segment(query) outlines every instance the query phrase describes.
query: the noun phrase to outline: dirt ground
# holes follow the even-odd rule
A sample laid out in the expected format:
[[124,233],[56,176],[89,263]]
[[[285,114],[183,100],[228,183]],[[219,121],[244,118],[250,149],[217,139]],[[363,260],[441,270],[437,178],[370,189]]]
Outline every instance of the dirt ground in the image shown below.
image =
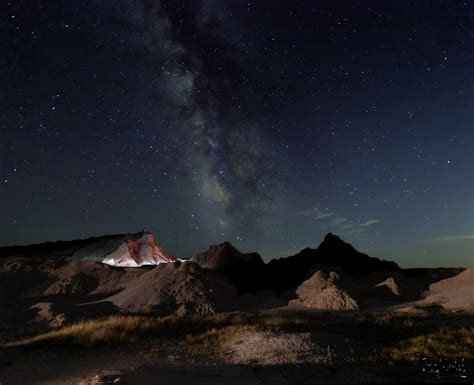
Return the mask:
[[[362,361],[357,359],[367,354],[376,346],[381,346],[391,338],[390,333],[385,336],[376,328],[359,330],[353,314],[338,315],[323,313],[313,313],[316,325],[321,325],[321,331],[298,332],[246,331],[224,341],[218,352],[202,350],[198,352],[186,349],[179,339],[171,337],[149,338],[128,346],[75,350],[47,348],[0,348],[0,385],[60,385],[127,384],[131,385],[154,384],[178,385],[183,384],[315,384],[348,383],[473,383],[473,362],[462,363],[465,376],[438,376],[425,370],[427,362],[420,360],[404,363]],[[426,327],[457,325],[473,325],[473,316],[427,319],[423,321]]]
[[[3,363],[0,372],[0,381],[2,385],[21,385],[26,384],[47,385],[64,385],[127,384],[131,385],[152,384],[250,384],[299,384],[355,382],[387,382],[383,370],[376,370],[354,366],[338,369],[325,364],[321,358],[295,361],[295,350],[288,349],[288,345],[294,348],[293,343],[288,343],[286,353],[289,357],[287,364],[281,348],[271,352],[266,344],[258,350],[265,355],[262,362],[246,347],[240,356],[233,358],[234,363],[209,357],[187,355],[180,352],[162,352],[159,348],[144,350],[132,350],[120,352],[93,352],[65,357],[56,353],[42,353],[20,358],[16,357],[15,362]],[[418,369],[415,364],[412,368],[404,368],[404,378],[416,375]],[[248,342],[256,342],[261,336],[255,336]],[[326,351],[318,353],[322,357],[326,356]],[[154,344],[159,345],[161,341],[157,340]],[[246,364],[238,363],[247,360]]]

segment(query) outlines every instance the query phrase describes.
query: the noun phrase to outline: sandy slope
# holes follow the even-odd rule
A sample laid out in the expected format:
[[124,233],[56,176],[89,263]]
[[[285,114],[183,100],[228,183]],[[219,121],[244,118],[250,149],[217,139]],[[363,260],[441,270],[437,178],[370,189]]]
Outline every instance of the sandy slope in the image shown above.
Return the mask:
[[233,286],[217,274],[202,268],[194,262],[178,262],[159,265],[128,284],[125,290],[104,300],[111,302],[121,309],[129,311],[140,311],[146,308],[152,308],[164,313],[174,312],[185,313],[192,312],[206,314],[227,310],[237,299],[237,295]]
[[441,292],[449,290],[458,289],[464,287],[474,287],[474,268],[470,268],[472,269],[467,269],[462,272],[456,276],[441,280],[441,281],[431,284],[429,288],[430,292],[433,293]]
[[110,266],[102,263],[88,260],[74,260],[56,270],[51,276],[58,280],[52,285],[47,288],[44,294],[68,294],[61,292],[61,288],[69,282],[75,282],[79,285],[87,287],[89,290],[84,290],[81,294],[113,293],[123,289],[132,281],[148,271],[140,268],[122,268]]
[[470,268],[453,277],[445,279],[431,285],[430,288],[429,293],[426,298],[419,302],[420,305],[441,305],[444,309],[454,311],[459,311],[474,312],[474,269]]

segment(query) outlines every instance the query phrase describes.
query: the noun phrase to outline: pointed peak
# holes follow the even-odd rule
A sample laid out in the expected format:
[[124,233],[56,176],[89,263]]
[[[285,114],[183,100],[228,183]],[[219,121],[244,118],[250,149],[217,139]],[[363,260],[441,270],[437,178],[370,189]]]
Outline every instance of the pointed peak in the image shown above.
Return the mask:
[[209,250],[215,249],[232,250],[237,250],[237,248],[232,244],[228,241],[224,241],[224,242],[217,244],[211,245],[209,248]]
[[210,246],[208,250],[190,258],[191,261],[198,263],[202,267],[214,269],[219,269],[228,268],[233,265],[250,264],[256,264],[260,265],[264,263],[259,254],[255,253],[244,253],[242,252],[228,241],[223,241],[225,242]]
[[232,243],[228,241],[224,241],[224,242],[219,245],[223,247],[225,248],[228,248],[237,249]]
[[353,252],[357,252],[350,243],[348,243],[343,240],[338,236],[331,233],[327,233],[323,240],[318,247],[319,252],[323,250],[326,252],[330,251],[331,252],[348,252],[352,253]]
[[324,238],[323,243],[345,243],[339,236],[332,234],[334,233],[328,232]]
[[341,238],[335,235],[330,232],[329,233],[328,232],[324,238],[325,241],[340,239]]

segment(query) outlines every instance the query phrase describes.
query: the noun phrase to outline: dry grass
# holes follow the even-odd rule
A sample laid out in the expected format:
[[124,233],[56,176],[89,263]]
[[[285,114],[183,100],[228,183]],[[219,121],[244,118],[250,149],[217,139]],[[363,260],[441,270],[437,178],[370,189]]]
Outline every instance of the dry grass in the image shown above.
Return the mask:
[[196,353],[203,353],[207,352],[211,353],[215,353],[219,351],[221,346],[227,341],[240,336],[248,332],[255,332],[260,329],[255,325],[231,325],[220,328],[213,328],[201,333],[186,335],[183,343]]
[[[325,323],[311,316],[301,314],[261,315],[236,313],[234,314],[217,314],[210,316],[170,316],[166,317],[117,315],[102,319],[81,322],[10,344],[17,347],[48,349],[86,349],[125,345],[147,341],[151,338],[162,337],[162,344],[169,342],[176,348],[203,354],[218,354],[221,346],[229,340],[241,338],[250,332],[267,331],[282,333],[314,332],[319,331],[342,335],[365,346],[365,353],[346,358],[347,362],[373,362],[412,361],[424,358],[459,358],[474,359],[474,327],[442,328],[432,326],[428,327],[422,318],[378,315],[354,319],[327,319]],[[438,325],[444,324],[440,321]]]
[[187,334],[183,342],[196,353],[212,352],[217,353],[222,345],[227,341],[240,338],[250,332],[267,331],[282,333],[291,333],[313,331],[320,328],[320,324],[310,317],[302,315],[267,315],[263,316],[236,314],[219,325],[194,333]]
[[53,345],[68,344],[72,346],[90,347],[97,346],[101,344],[120,343],[129,343],[135,341],[140,335],[154,327],[153,321],[144,317],[134,316],[113,316],[104,319],[84,321],[68,326],[41,334],[37,336],[8,344],[11,346],[44,345],[55,344]]
[[432,359],[438,359],[442,358],[453,359],[474,359],[474,327],[461,328],[442,328],[435,332],[407,339],[400,342],[387,351],[394,360],[418,361],[423,358]]
[[71,347],[84,348],[113,346],[133,343],[139,341],[145,337],[171,337],[184,338],[185,342],[192,343],[198,347],[216,346],[221,341],[232,334],[253,330],[291,331],[310,328],[313,323],[310,318],[301,316],[260,316],[237,313],[238,314],[217,314],[210,316],[179,316],[157,317],[118,315],[96,320],[87,320],[6,345],[9,346],[17,346],[56,347]]

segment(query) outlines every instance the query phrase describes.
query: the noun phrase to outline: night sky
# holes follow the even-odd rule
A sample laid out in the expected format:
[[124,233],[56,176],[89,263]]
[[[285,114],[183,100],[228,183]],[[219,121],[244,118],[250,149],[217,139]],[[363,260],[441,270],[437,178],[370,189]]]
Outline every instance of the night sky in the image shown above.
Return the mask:
[[1,6],[0,105],[0,245],[26,244],[50,240],[69,239],[150,229],[170,255],[189,256],[227,239],[244,251],[258,251],[267,260],[292,254],[307,246],[315,247],[330,230],[369,255],[395,260],[402,266],[472,266],[474,258],[474,3],[466,1],[254,1],[226,0],[188,1],[33,0],[4,2]]

